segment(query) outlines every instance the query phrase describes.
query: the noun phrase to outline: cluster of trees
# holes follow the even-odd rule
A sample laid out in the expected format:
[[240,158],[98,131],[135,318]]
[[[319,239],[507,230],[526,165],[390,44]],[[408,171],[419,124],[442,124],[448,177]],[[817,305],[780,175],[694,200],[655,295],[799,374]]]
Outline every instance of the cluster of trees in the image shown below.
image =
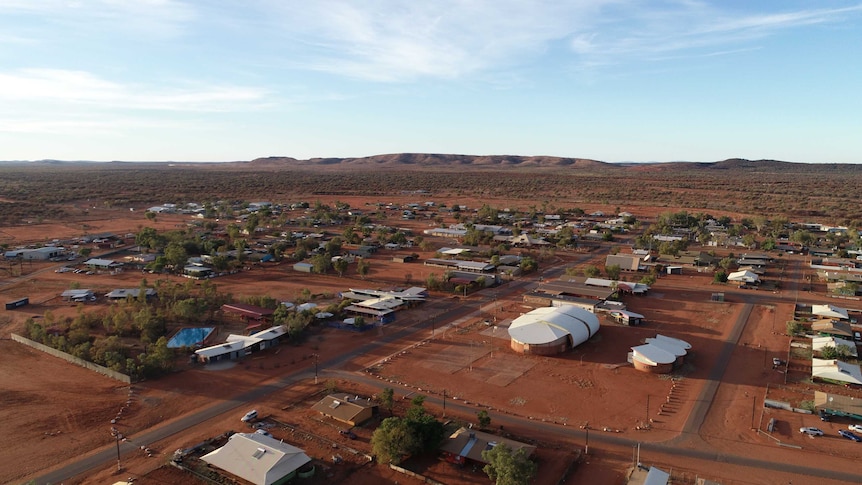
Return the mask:
[[134,379],[153,377],[172,369],[174,357],[173,352],[167,348],[167,322],[182,322],[194,325],[210,320],[221,305],[231,299],[231,295],[219,293],[215,285],[207,280],[196,286],[192,280],[182,284],[159,280],[154,287],[159,295],[158,299],[147,301],[146,296],[147,283],[145,279],[141,281],[138,298],[130,297],[111,305],[102,311],[85,311],[84,306],[80,305],[76,316],[58,320],[48,311],[39,322],[31,318],[27,320],[25,333],[28,338],[83,359],[129,375]]
[[405,457],[423,453],[436,451],[444,437],[444,426],[424,409],[424,396],[417,396],[413,399],[405,417],[392,416],[384,420],[372,435],[371,442],[372,450],[381,463],[398,463]]
[[836,346],[826,346],[820,349],[822,359],[832,360],[835,359],[845,361],[852,357],[853,355],[851,348],[844,344],[840,344]]
[[[436,453],[444,438],[444,426],[424,409],[424,396],[414,397],[405,417],[397,417],[391,414],[394,403],[394,391],[390,388],[385,388],[378,397],[380,405],[389,411],[390,417],[385,419],[373,433],[371,439],[372,451],[381,463],[400,463],[404,458],[425,453]],[[527,485],[537,472],[537,466],[526,454],[523,449],[515,451],[503,443],[482,452],[482,456],[488,463],[482,470],[498,485]],[[486,429],[492,420],[487,411],[482,410],[477,413],[479,428]]]

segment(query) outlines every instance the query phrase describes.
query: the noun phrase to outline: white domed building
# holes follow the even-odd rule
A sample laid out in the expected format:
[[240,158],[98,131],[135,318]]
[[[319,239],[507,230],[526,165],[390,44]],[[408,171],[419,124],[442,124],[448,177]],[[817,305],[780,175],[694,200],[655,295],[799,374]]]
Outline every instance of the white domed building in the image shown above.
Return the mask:
[[527,354],[548,355],[558,354],[569,350],[585,342],[598,332],[600,326],[598,317],[589,311],[582,308],[570,305],[555,307],[542,307],[529,312],[515,319],[509,327],[508,331],[511,338],[511,347],[514,351]]

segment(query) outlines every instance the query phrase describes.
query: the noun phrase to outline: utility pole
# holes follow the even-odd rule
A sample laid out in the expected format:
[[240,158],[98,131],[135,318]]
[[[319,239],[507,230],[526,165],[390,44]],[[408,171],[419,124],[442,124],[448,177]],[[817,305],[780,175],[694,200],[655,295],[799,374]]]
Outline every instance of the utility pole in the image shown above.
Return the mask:
[[116,441],[117,463],[117,470],[118,472],[122,470],[120,458],[120,432],[115,429],[112,430],[115,436]]
[[650,427],[649,414],[649,409],[650,397],[648,394],[646,397],[646,418],[645,425],[648,429]]
[[754,421],[756,409],[756,396],[753,396],[752,414],[751,417],[751,428],[754,429]]
[[445,418],[446,406],[446,391],[444,388],[442,392],[442,397],[443,413],[442,417]]
[[586,434],[585,449],[585,454],[586,456],[589,452],[589,426],[586,426],[585,429]]
[[315,372],[315,384],[318,384],[318,364],[319,354],[315,353],[313,355],[314,360]]

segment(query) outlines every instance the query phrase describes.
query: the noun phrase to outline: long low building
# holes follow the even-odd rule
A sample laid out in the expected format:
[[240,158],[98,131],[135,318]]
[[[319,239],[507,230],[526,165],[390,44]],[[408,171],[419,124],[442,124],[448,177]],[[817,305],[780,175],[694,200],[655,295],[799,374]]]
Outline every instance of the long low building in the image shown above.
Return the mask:
[[425,260],[424,265],[429,266],[435,266],[454,269],[467,272],[484,273],[492,273],[496,268],[494,265],[486,262],[474,261],[470,261],[451,259],[430,258]]
[[286,334],[284,326],[278,325],[247,336],[231,334],[226,340],[226,342],[196,350],[195,353],[197,360],[202,363],[206,363],[239,359],[253,352],[269,348],[278,345]]

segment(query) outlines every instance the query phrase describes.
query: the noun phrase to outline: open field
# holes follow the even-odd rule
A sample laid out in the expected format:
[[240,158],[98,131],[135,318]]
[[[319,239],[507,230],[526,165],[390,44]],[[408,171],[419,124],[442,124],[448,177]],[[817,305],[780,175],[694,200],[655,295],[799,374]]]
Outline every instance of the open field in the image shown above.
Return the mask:
[[[646,316],[646,325],[627,328],[602,315],[599,334],[574,350],[551,358],[512,353],[506,329],[510,322],[531,308],[523,303],[522,293],[570,268],[603,267],[609,249],[631,243],[633,233],[584,253],[566,249],[524,250],[539,260],[539,271],[465,297],[446,292],[432,292],[427,304],[398,313],[395,323],[360,333],[314,325],[304,340],[256,354],[232,365],[191,366],[186,355],[177,355],[177,371],[166,377],[125,385],[7,340],[11,333],[21,333],[27,318],[73,319],[79,312],[102,312],[112,304],[104,300],[78,305],[62,301],[58,294],[71,287],[92,288],[97,295],[162,279],[183,283],[193,281],[178,276],[127,271],[112,273],[55,273],[61,262],[0,263],[0,296],[5,301],[29,296],[31,305],[0,314],[0,434],[0,482],[20,483],[76,462],[80,457],[113,451],[112,422],[130,441],[122,446],[122,474],[113,459],[64,483],[99,483],[134,476],[139,484],[175,483],[189,476],[164,465],[175,450],[230,431],[245,431],[238,418],[251,407],[289,427],[272,427],[272,434],[306,450],[322,467],[313,483],[420,483],[381,464],[367,462],[374,422],[356,430],[359,438],[351,442],[337,432],[341,427],[318,416],[309,409],[328,387],[369,396],[386,387],[394,388],[398,396],[427,395],[426,407],[434,414],[457,422],[475,423],[478,409],[489,410],[492,429],[538,444],[539,484],[557,483],[585,445],[585,429],[590,429],[589,456],[568,471],[571,483],[619,483],[632,461],[632,444],[643,443],[642,462],[676,470],[678,478],[708,477],[726,484],[785,483],[848,484],[846,477],[830,477],[829,470],[862,476],[853,468],[860,445],[836,436],[846,422],[821,423],[816,417],[761,407],[769,383],[770,398],[805,399],[814,384],[772,367],[772,357],[787,358],[790,341],[783,329],[797,302],[829,302],[822,284],[803,282],[806,260],[802,255],[787,256],[765,276],[782,282],[780,291],[750,291],[713,283],[713,272],[686,267],[681,275],[661,275],[647,296],[623,296],[628,309]],[[755,200],[721,198],[735,191],[728,177],[709,197],[687,186],[681,175],[643,171],[647,186],[665,181],[676,195],[659,196],[639,190],[621,193],[625,173],[556,176],[540,172],[533,190],[519,195],[497,172],[459,177],[435,172],[426,179],[401,173],[368,179],[333,170],[288,185],[273,168],[261,163],[259,169],[272,172],[257,193],[226,166],[212,171],[183,168],[173,184],[157,189],[151,167],[141,168],[141,193],[125,186],[122,201],[93,190],[93,199],[82,205],[79,186],[68,199],[57,196],[47,204],[62,208],[62,219],[45,214],[29,223],[0,226],[0,242],[13,246],[101,233],[135,233],[145,226],[167,231],[186,226],[189,216],[161,214],[151,221],[140,209],[180,197],[189,200],[205,193],[207,177],[227,186],[231,177],[240,188],[229,197],[256,200],[343,202],[357,208],[435,200],[475,208],[484,203],[498,207],[578,207],[588,211],[628,210],[644,222],[671,210],[707,211],[737,219],[755,214]],[[413,248],[395,251],[380,250],[369,258],[370,270],[363,278],[350,269],[345,276],[296,273],[289,262],[250,265],[238,273],[212,279],[220,291],[241,297],[265,294],[281,300],[294,300],[307,288],[319,304],[335,303],[346,288],[385,288],[423,284],[429,274],[442,271],[421,264],[436,251]],[[638,372],[625,360],[630,348],[658,332],[693,344],[687,364],[668,377]],[[439,462],[406,463],[446,485],[481,483],[485,474]],[[397,211],[374,222],[420,232],[440,221],[404,220]],[[210,343],[244,330],[240,324],[220,320]],[[800,426],[820,426],[828,435],[814,440],[799,434]],[[187,425],[184,421],[218,404],[224,411]],[[418,253],[419,263],[394,263],[393,254]],[[422,195],[400,193],[399,186],[414,190],[433,185],[442,188]],[[353,457],[335,466],[331,459],[336,447],[357,449],[337,454]],[[458,245],[456,240],[427,237],[435,248]],[[817,477],[790,469],[799,465],[825,471]],[[770,416],[780,421],[772,437],[763,434]],[[534,178],[530,172],[520,169],[511,185]],[[576,181],[590,188],[561,193]],[[104,257],[123,257],[129,249],[124,246]],[[162,436],[155,431],[173,426],[181,431]],[[725,292],[725,302],[709,301],[716,291]],[[733,457],[755,457],[759,462],[746,465]],[[724,257],[733,249],[707,247]],[[336,226],[318,229],[340,234],[344,228]],[[769,204],[787,204],[780,193]],[[401,399],[395,413],[402,412],[409,401]],[[806,201],[787,213],[800,214]],[[813,286],[813,292],[798,291],[803,284]],[[314,383],[316,353],[320,378]],[[0,198],[17,200],[7,189]],[[278,230],[310,230],[301,225]],[[356,188],[367,183],[369,195]],[[444,225],[456,222],[447,214]],[[326,190],[311,189],[326,182]]]

